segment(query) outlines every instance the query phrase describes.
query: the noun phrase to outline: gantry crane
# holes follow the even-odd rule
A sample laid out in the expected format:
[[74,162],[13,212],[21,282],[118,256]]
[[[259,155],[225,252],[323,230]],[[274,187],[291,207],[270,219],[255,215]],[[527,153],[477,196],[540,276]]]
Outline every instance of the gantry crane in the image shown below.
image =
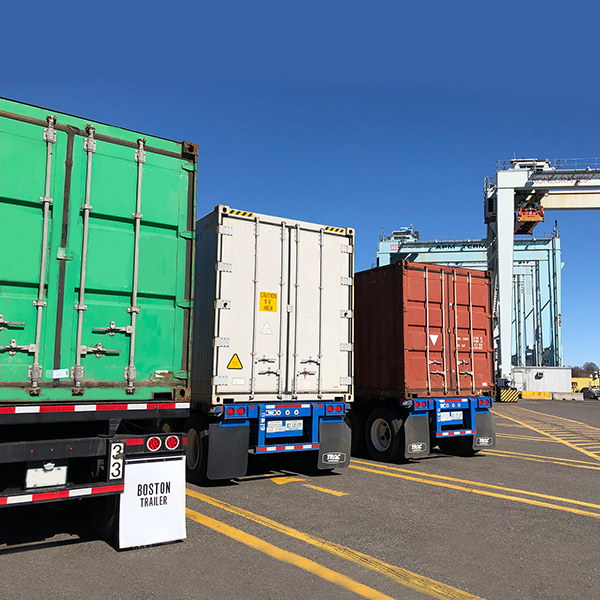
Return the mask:
[[[577,210],[600,209],[600,159],[572,159],[562,160],[514,159],[509,162],[498,162],[495,177],[486,179],[484,188],[485,218],[487,233],[488,267],[493,273],[495,285],[494,305],[497,347],[497,382],[499,387],[508,387],[512,384],[511,341],[513,263],[514,235],[530,233],[538,223],[544,221],[546,210]],[[555,331],[559,329],[561,316],[556,314]]]

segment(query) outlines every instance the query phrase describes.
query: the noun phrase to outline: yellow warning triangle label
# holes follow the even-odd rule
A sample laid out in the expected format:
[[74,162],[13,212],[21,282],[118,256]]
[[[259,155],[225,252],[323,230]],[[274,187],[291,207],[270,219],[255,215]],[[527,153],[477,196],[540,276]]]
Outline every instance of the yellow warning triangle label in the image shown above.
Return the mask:
[[227,366],[228,369],[243,369],[243,367],[237,353],[232,356],[232,357],[228,365]]

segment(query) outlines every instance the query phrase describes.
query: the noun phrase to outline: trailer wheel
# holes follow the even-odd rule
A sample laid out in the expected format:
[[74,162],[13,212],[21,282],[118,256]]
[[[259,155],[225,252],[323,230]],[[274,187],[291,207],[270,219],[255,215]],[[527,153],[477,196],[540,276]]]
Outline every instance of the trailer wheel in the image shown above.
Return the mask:
[[120,495],[107,495],[86,499],[86,505],[87,511],[92,527],[101,539],[108,541],[116,538],[118,532],[120,499]]
[[458,437],[442,439],[438,439],[438,445],[441,452],[445,454],[457,456],[471,456],[480,451],[473,449],[473,436],[461,436]]
[[391,462],[403,456],[404,454],[404,434],[403,421],[398,411],[384,407],[379,407],[371,412],[367,419],[365,431],[366,444],[370,454],[376,460],[384,462]]
[[185,426],[185,430],[187,434],[186,461],[186,475],[187,481],[198,485],[206,482],[208,446],[208,432],[206,423],[203,419],[193,414],[187,421]]

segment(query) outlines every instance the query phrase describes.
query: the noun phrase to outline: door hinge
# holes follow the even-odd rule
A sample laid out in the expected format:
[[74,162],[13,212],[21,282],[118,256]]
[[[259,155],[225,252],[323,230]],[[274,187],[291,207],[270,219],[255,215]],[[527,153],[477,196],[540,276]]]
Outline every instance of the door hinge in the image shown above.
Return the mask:
[[352,383],[352,378],[350,377],[341,377],[340,380],[340,385],[351,385]]
[[228,377],[226,376],[214,376],[212,379],[212,385],[214,386],[227,385],[228,383]]
[[216,264],[216,270],[220,272],[232,272],[232,264],[230,263],[219,262],[217,263]]
[[350,310],[341,310],[340,312],[340,316],[341,318],[352,319],[352,311]]
[[223,337],[219,337],[214,339],[214,346],[217,347],[229,347],[230,339],[228,338]]
[[181,308],[188,308],[188,309],[192,308],[193,304],[194,303],[190,300],[178,300],[177,302],[177,306]]
[[220,225],[218,228],[218,232],[220,235],[227,236],[232,236],[234,235],[234,231],[233,227],[231,227]]
[[189,172],[193,172],[197,170],[196,167],[198,166],[194,163],[184,163],[186,164],[182,164],[182,169],[187,171]]
[[179,237],[187,239],[193,240],[195,236],[195,232],[193,231],[179,231]]
[[189,371],[179,371],[174,373],[174,377],[178,379],[188,379],[190,378],[190,374]]
[[342,277],[340,283],[341,281],[341,285],[343,285],[352,286],[353,280],[352,282],[352,278],[348,278]]
[[342,343],[340,346],[340,350],[342,351],[346,351],[351,352],[352,350],[352,344],[350,343]]

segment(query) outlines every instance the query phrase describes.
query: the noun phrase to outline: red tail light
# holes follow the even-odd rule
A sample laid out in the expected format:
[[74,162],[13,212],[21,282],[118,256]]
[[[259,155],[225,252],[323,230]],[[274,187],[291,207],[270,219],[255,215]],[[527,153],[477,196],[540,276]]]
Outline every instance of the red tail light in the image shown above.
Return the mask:
[[146,443],[147,448],[152,452],[155,452],[159,450],[161,446],[162,442],[160,438],[156,436],[153,436],[148,439]]
[[245,413],[245,408],[241,407],[237,409],[237,414],[240,415],[244,415]]
[[330,413],[334,411],[333,406],[329,405],[327,407],[327,412]]
[[234,415],[235,411],[233,408],[228,408],[227,411],[227,415],[230,416]]
[[179,445],[179,438],[176,436],[172,435],[166,438],[165,445],[169,450],[175,450]]
[[336,405],[335,407],[335,411],[339,413],[343,412],[342,411],[342,406],[340,405]]

